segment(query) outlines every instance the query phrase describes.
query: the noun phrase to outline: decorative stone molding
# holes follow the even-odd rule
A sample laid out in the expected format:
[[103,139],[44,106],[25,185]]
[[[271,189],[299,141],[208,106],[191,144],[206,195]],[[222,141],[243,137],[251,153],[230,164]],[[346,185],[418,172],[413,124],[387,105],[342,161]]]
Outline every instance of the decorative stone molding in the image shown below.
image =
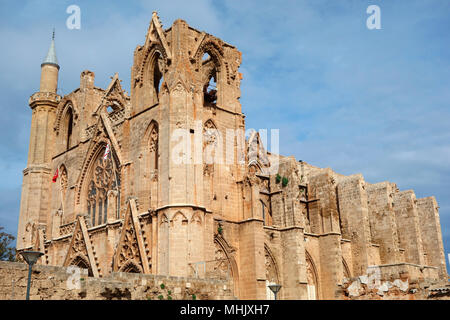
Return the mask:
[[46,104],[46,105],[50,105],[54,107],[56,107],[59,102],[60,102],[61,98],[61,96],[55,93],[49,92],[36,92],[30,97],[28,102],[29,104],[32,109],[39,105]]

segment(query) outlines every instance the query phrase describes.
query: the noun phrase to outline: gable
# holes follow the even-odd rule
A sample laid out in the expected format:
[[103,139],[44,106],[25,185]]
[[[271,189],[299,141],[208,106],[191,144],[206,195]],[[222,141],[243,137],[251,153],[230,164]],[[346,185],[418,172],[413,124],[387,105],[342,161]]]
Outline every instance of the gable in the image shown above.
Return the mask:
[[130,266],[135,267],[132,269],[139,269],[139,272],[150,273],[149,263],[142,236],[141,230],[137,216],[136,204],[134,199],[130,199],[128,205],[119,241],[114,258],[114,265],[113,269],[115,272],[122,271],[126,271]]

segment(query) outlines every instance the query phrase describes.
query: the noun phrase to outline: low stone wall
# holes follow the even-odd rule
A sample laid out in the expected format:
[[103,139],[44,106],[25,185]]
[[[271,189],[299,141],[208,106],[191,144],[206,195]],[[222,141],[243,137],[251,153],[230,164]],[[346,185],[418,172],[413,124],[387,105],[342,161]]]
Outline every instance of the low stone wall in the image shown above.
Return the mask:
[[[229,281],[189,278],[150,275],[144,274],[122,273],[115,273],[103,278],[88,277],[87,270],[74,267],[62,267],[37,265],[33,267],[30,300],[122,300],[153,300],[157,299],[190,300],[210,300],[235,299],[232,292]],[[24,263],[0,261],[0,300],[20,300],[25,299],[28,274],[28,266]]]
[[450,283],[446,280],[438,280],[438,269],[433,267],[429,267],[406,263],[388,265],[374,266],[367,268],[367,274],[357,277],[349,279],[345,279],[341,288],[336,295],[342,299],[357,300],[417,300],[440,299],[450,299]]

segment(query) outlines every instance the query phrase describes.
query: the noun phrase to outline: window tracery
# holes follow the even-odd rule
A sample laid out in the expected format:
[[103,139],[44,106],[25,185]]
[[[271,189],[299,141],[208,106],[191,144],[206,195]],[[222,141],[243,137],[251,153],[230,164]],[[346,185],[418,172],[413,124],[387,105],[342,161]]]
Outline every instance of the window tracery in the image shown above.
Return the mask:
[[108,156],[105,160],[103,157],[103,152],[101,152],[96,160],[88,187],[87,204],[88,215],[91,217],[91,225],[93,226],[106,223],[108,214],[108,199],[107,195],[109,190],[117,190],[120,185],[119,173],[113,163],[112,157]]

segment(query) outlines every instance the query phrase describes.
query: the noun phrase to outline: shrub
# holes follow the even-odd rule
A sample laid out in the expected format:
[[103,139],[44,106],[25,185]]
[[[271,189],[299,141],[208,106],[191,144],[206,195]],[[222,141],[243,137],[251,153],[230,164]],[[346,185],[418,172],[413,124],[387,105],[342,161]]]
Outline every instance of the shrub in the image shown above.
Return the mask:
[[282,180],[282,185],[283,187],[287,186],[287,185],[289,181],[287,177],[283,177]]
[[281,181],[281,177],[278,173],[276,176],[276,183],[279,183]]

